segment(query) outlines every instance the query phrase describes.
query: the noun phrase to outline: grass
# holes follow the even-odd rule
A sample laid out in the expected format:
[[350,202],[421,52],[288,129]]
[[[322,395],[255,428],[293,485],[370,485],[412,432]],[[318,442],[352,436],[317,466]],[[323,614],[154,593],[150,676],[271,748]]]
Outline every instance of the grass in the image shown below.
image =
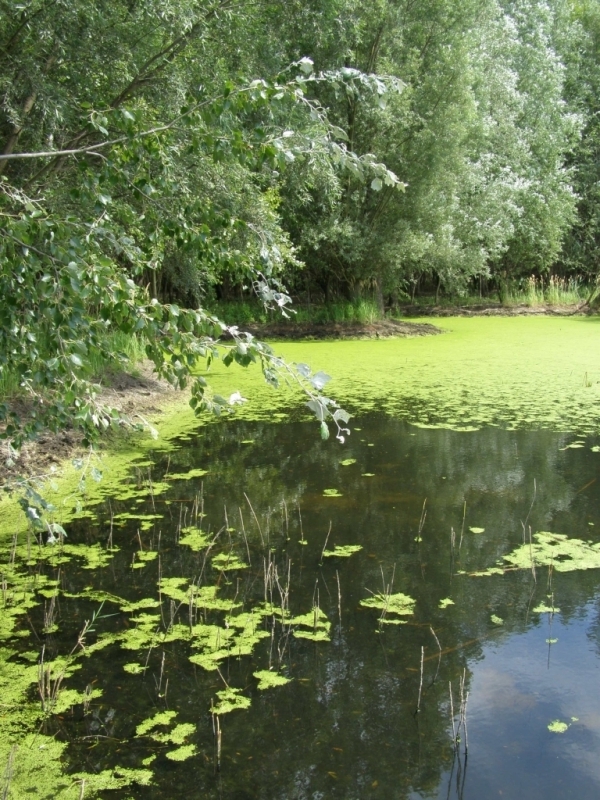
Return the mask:
[[492,291],[482,296],[478,294],[461,295],[441,295],[436,302],[435,295],[416,296],[413,304],[424,308],[439,307],[468,307],[484,305],[496,305],[500,307],[529,306],[534,307],[549,305],[575,305],[587,300],[590,294],[590,287],[579,278],[565,278],[555,275],[540,278],[533,275],[528,278],[507,283],[499,290]]
[[579,304],[588,298],[591,290],[577,278],[562,278],[552,274],[546,279],[537,277],[532,275],[515,287],[508,288],[502,296],[503,305],[526,305],[532,307],[543,305],[568,305]]
[[[484,297],[478,294],[458,295],[454,294],[440,295],[437,300],[434,295],[416,296],[412,305],[426,309],[437,307],[452,308],[496,305],[500,307],[559,305],[577,305],[588,299],[591,290],[579,277],[565,278],[555,275],[540,278],[532,275],[528,278],[507,283],[499,290],[490,291]],[[235,301],[216,301],[209,305],[209,311],[221,319],[238,325],[278,323],[298,324],[372,323],[384,317],[376,303],[369,299],[354,301],[337,301],[324,305],[306,305],[297,300],[292,306],[293,312],[287,320],[277,311],[269,311],[257,300],[248,299]]]
[[322,324],[327,323],[371,323],[382,318],[382,315],[377,305],[371,300],[362,300],[351,303],[347,301],[339,301],[324,305],[303,305],[299,303],[291,306],[296,313],[291,314],[287,321],[280,312],[267,310],[257,301],[246,301],[218,302],[211,305],[209,311],[226,322],[233,322],[239,325],[254,323]]

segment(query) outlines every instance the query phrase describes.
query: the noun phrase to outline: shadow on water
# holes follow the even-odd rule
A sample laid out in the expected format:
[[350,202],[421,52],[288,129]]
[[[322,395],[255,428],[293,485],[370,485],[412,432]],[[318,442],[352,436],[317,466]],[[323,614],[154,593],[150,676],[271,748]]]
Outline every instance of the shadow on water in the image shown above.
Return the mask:
[[[46,731],[70,743],[66,752],[73,772],[99,773],[115,766],[153,769],[153,785],[103,792],[105,797],[295,800],[373,798],[479,800],[483,798],[596,798],[600,789],[600,698],[594,688],[600,662],[599,570],[561,571],[562,560],[478,577],[473,572],[509,566],[503,557],[527,545],[534,553],[536,531],[566,534],[592,546],[600,540],[600,453],[591,451],[596,442],[550,432],[507,431],[492,427],[469,433],[421,429],[377,414],[358,420],[345,447],[315,441],[312,426],[234,422],[212,428],[137,472],[121,494],[69,528],[69,543],[105,544],[110,532],[118,548],[106,566],[89,570],[74,560],[59,567],[62,593],[55,628],[44,635],[44,607],[32,609],[29,620],[36,633],[18,640],[23,650],[65,654],[103,598],[102,614],[86,641],[91,654],[66,682],[81,692],[87,685],[103,691],[86,709],[78,705],[46,721]],[[176,712],[178,724],[192,726],[175,734],[174,722],[156,724],[154,739],[139,734],[140,723],[164,711]],[[219,716],[220,753],[217,746],[214,711],[227,689],[250,703]],[[291,682],[260,691],[255,673],[270,667]],[[198,599],[201,587],[213,587],[224,604]],[[349,544],[363,547],[347,557],[322,555]],[[249,612],[263,639],[238,621]],[[166,754],[188,746],[192,757],[179,761]],[[225,637],[210,650],[209,636]],[[92,652],[104,635],[107,645]]]

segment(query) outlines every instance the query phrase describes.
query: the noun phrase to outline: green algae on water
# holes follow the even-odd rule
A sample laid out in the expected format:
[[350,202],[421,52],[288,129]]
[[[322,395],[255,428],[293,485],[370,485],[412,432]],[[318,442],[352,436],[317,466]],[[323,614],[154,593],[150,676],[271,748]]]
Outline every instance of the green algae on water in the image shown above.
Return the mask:
[[208,470],[199,468],[193,468],[184,473],[169,473],[165,476],[165,480],[173,481],[178,480],[190,480],[194,478],[203,477],[208,474]]
[[391,594],[377,593],[371,597],[360,601],[360,605],[367,608],[375,608],[382,611],[382,621],[391,624],[399,624],[402,620],[386,620],[385,616],[389,614],[401,616],[413,615],[416,602],[413,598],[402,593]]
[[438,606],[440,609],[444,609],[450,606],[455,604],[455,601],[450,598],[445,598],[440,600]]
[[250,699],[241,694],[241,689],[230,687],[216,693],[219,701],[212,709],[212,713],[218,715],[229,713],[235,710],[241,710],[249,708],[251,704]]
[[191,526],[182,529],[179,544],[189,547],[192,551],[197,552],[204,549],[209,546],[210,540],[207,533],[206,533],[197,527]]
[[258,679],[259,682],[257,688],[260,690],[264,690],[278,686],[281,686],[291,682],[291,679],[284,676],[274,671],[268,670],[261,670],[253,673],[254,677]]
[[243,569],[247,569],[249,565],[242,561],[235,555],[230,553],[229,554],[223,553],[214,556],[212,559],[212,564],[213,568],[223,571],[230,571]]
[[289,621],[289,625],[294,626],[301,626],[294,630],[294,638],[311,640],[317,642],[326,642],[330,641],[330,635],[331,624],[326,615],[318,606],[314,606],[313,609],[305,614],[292,617]]
[[570,538],[565,535],[542,531],[534,534],[530,543],[523,544],[507,555],[503,557],[504,566],[491,567],[486,570],[469,573],[473,576],[485,576],[497,574],[501,574],[510,569],[530,569],[534,566],[548,566],[559,572],[567,572],[600,568],[600,543],[592,544],[576,538]]
[[548,606],[548,605],[542,602],[532,609],[532,613],[541,613],[539,614],[547,613],[554,614],[560,612],[560,608],[552,606]]
[[333,550],[323,550],[323,557],[339,557],[346,558],[363,549],[362,545],[343,545],[345,546],[336,545]]
[[549,723],[547,727],[550,732],[557,733],[561,734],[567,731],[570,725],[562,721],[557,719]]

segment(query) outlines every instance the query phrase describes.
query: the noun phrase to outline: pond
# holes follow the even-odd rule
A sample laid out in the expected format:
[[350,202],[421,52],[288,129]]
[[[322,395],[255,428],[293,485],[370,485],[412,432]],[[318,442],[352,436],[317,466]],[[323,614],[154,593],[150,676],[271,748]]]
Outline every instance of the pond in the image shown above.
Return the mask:
[[[284,345],[287,356],[335,374],[341,400],[355,413],[347,442],[321,441],[314,423],[297,416],[289,395],[275,408],[253,376],[215,374],[224,388],[230,381],[259,400],[234,420],[195,429],[180,414],[167,444],[123,453],[103,482],[90,484],[84,508],[56,511],[69,534],[65,542],[40,546],[27,530],[3,538],[0,629],[1,765],[7,797],[206,798],[306,800],[316,798],[597,798],[600,787],[599,605],[600,553],[600,411],[598,401],[600,325],[589,320],[444,320],[448,333],[424,340]],[[266,413],[286,415],[284,423],[263,420]]]

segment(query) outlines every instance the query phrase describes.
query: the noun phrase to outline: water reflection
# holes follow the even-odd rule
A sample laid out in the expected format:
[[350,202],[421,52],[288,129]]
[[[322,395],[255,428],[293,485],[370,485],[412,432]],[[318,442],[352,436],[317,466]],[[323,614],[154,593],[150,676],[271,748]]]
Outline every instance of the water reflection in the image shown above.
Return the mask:
[[[174,473],[205,467],[208,475],[177,481],[156,501],[166,516],[140,537],[155,544],[161,527],[161,575],[194,577],[202,573],[204,557],[176,544],[176,530],[201,486],[206,525],[217,531],[226,515],[229,529],[222,547],[251,555],[251,569],[222,577],[221,592],[249,604],[263,594],[263,558],[272,558],[291,579],[291,613],[304,614],[317,601],[332,623],[330,643],[317,643],[288,637],[283,661],[292,684],[259,693],[252,672],[264,668],[272,643],[266,640],[252,657],[227,660],[220,675],[192,666],[187,645],[175,642],[148,656],[149,675],[123,677],[122,665],[132,654],[102,650],[81,680],[97,679],[118,710],[116,736],[129,737],[135,721],[162,705],[149,676],[164,672],[169,681],[167,705],[198,726],[198,758],[179,765],[159,757],[156,786],[132,791],[139,798],[197,797],[266,800],[315,800],[319,798],[529,798],[598,797],[600,770],[596,756],[600,737],[598,571],[560,573],[547,567],[476,579],[468,573],[489,567],[523,542],[529,531],[546,530],[596,542],[600,536],[598,455],[589,448],[562,449],[574,438],[564,434],[486,429],[470,433],[420,429],[377,415],[360,420],[347,446],[317,441],[309,424],[274,425],[236,422],[213,427],[171,454],[167,468]],[[118,544],[124,549],[99,579],[105,590],[141,598],[156,590],[156,566],[131,572],[131,552],[139,546],[134,522],[123,527]],[[215,772],[210,700],[225,682],[252,698],[251,708],[223,716],[221,772]],[[359,604],[386,586],[416,599],[415,614],[402,625],[378,624],[379,612]],[[461,676],[468,692],[469,759],[464,761],[464,732],[457,751],[452,742],[451,690],[457,725]],[[330,523],[329,545],[362,544],[363,550],[347,559],[321,559]],[[105,522],[83,521],[73,537],[95,539]],[[564,734],[551,733],[547,726],[557,718],[569,724]],[[551,597],[560,614],[533,612]],[[108,747],[98,749],[98,763],[109,764],[115,753]],[[124,501],[110,505],[112,515],[128,507]],[[167,467],[166,460],[153,468],[156,480]],[[140,513],[151,513],[149,502],[136,505]],[[324,496],[326,488],[337,490],[338,496]]]

